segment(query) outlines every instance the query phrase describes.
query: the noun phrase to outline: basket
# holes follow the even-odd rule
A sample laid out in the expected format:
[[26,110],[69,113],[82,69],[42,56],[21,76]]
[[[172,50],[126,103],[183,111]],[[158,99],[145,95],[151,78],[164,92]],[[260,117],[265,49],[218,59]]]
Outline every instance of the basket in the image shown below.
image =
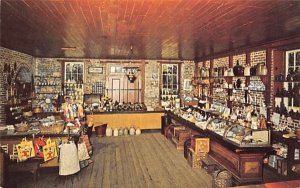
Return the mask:
[[61,133],[64,129],[64,123],[62,122],[57,122],[55,123],[50,126],[39,126],[39,128],[42,134],[43,133]]
[[17,124],[13,127],[15,127],[15,131],[18,132],[27,132],[28,131],[30,127],[28,125],[22,124]]
[[15,126],[15,131],[18,132],[27,132],[29,130],[29,126],[28,125],[26,126]]
[[213,173],[212,186],[212,187],[217,188],[222,188],[231,187],[232,185],[232,180],[231,182],[232,174],[230,172],[225,169],[223,170],[217,171]]

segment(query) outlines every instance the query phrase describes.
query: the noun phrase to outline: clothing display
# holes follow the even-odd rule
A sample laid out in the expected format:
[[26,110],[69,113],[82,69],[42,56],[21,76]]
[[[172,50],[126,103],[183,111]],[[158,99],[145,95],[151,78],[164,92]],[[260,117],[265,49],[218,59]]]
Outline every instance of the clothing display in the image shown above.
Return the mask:
[[78,155],[77,149],[75,143],[71,142],[69,143],[65,143],[60,146],[60,150],[59,165],[59,175],[69,175],[74,174],[80,171],[80,169]]

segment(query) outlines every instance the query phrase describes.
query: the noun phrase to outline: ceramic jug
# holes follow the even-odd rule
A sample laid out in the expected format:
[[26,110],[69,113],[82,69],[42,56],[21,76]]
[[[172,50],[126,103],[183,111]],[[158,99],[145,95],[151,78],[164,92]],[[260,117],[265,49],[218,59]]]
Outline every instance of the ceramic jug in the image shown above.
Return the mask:
[[113,132],[113,136],[118,136],[118,129],[116,127]]
[[244,76],[250,76],[250,72],[251,66],[250,65],[246,65],[244,69]]
[[261,64],[257,64],[257,75],[267,75],[267,68],[265,64],[266,63],[259,63]]
[[137,128],[135,134],[137,135],[141,135],[141,129],[139,128]]
[[112,132],[112,128],[108,126],[106,129],[106,136],[112,136],[113,130]]
[[135,130],[134,127],[131,127],[129,130],[129,135],[134,135],[135,134]]
[[232,68],[228,68],[227,71],[227,76],[234,76],[233,69]]
[[127,128],[124,128],[123,133],[124,135],[128,135],[129,133]]
[[118,135],[121,136],[124,134],[124,130],[121,128],[119,128]]
[[228,76],[228,72],[226,68],[224,71],[224,77]]

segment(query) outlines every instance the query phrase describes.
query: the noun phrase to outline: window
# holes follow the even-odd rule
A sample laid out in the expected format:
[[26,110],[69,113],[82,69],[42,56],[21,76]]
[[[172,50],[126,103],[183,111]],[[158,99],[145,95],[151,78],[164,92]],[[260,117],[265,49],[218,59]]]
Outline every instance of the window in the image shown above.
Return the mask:
[[83,83],[84,79],[84,63],[82,62],[65,62],[65,81],[75,83]]
[[295,111],[300,110],[300,99],[299,95],[300,87],[300,81],[298,78],[300,75],[300,49],[295,49],[297,50],[287,51],[286,54],[286,64],[285,62],[286,68],[286,81],[284,86],[290,93],[292,97],[289,97],[288,106],[290,111],[290,109],[293,109]]
[[63,92],[66,97],[71,97],[77,102],[81,103],[83,102],[84,86],[83,88],[84,82],[84,63],[82,62],[65,62],[64,81],[64,87]]
[[161,75],[161,97],[162,101],[167,101],[171,98],[177,98],[179,94],[179,68],[178,64],[162,64]]

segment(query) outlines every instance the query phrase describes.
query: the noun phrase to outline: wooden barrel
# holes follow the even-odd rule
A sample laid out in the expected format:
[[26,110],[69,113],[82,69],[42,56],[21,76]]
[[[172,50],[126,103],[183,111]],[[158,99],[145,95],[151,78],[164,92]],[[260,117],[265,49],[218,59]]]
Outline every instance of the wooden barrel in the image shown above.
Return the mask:
[[97,137],[102,137],[106,135],[106,132],[107,124],[103,124],[99,125],[94,125],[95,131]]

